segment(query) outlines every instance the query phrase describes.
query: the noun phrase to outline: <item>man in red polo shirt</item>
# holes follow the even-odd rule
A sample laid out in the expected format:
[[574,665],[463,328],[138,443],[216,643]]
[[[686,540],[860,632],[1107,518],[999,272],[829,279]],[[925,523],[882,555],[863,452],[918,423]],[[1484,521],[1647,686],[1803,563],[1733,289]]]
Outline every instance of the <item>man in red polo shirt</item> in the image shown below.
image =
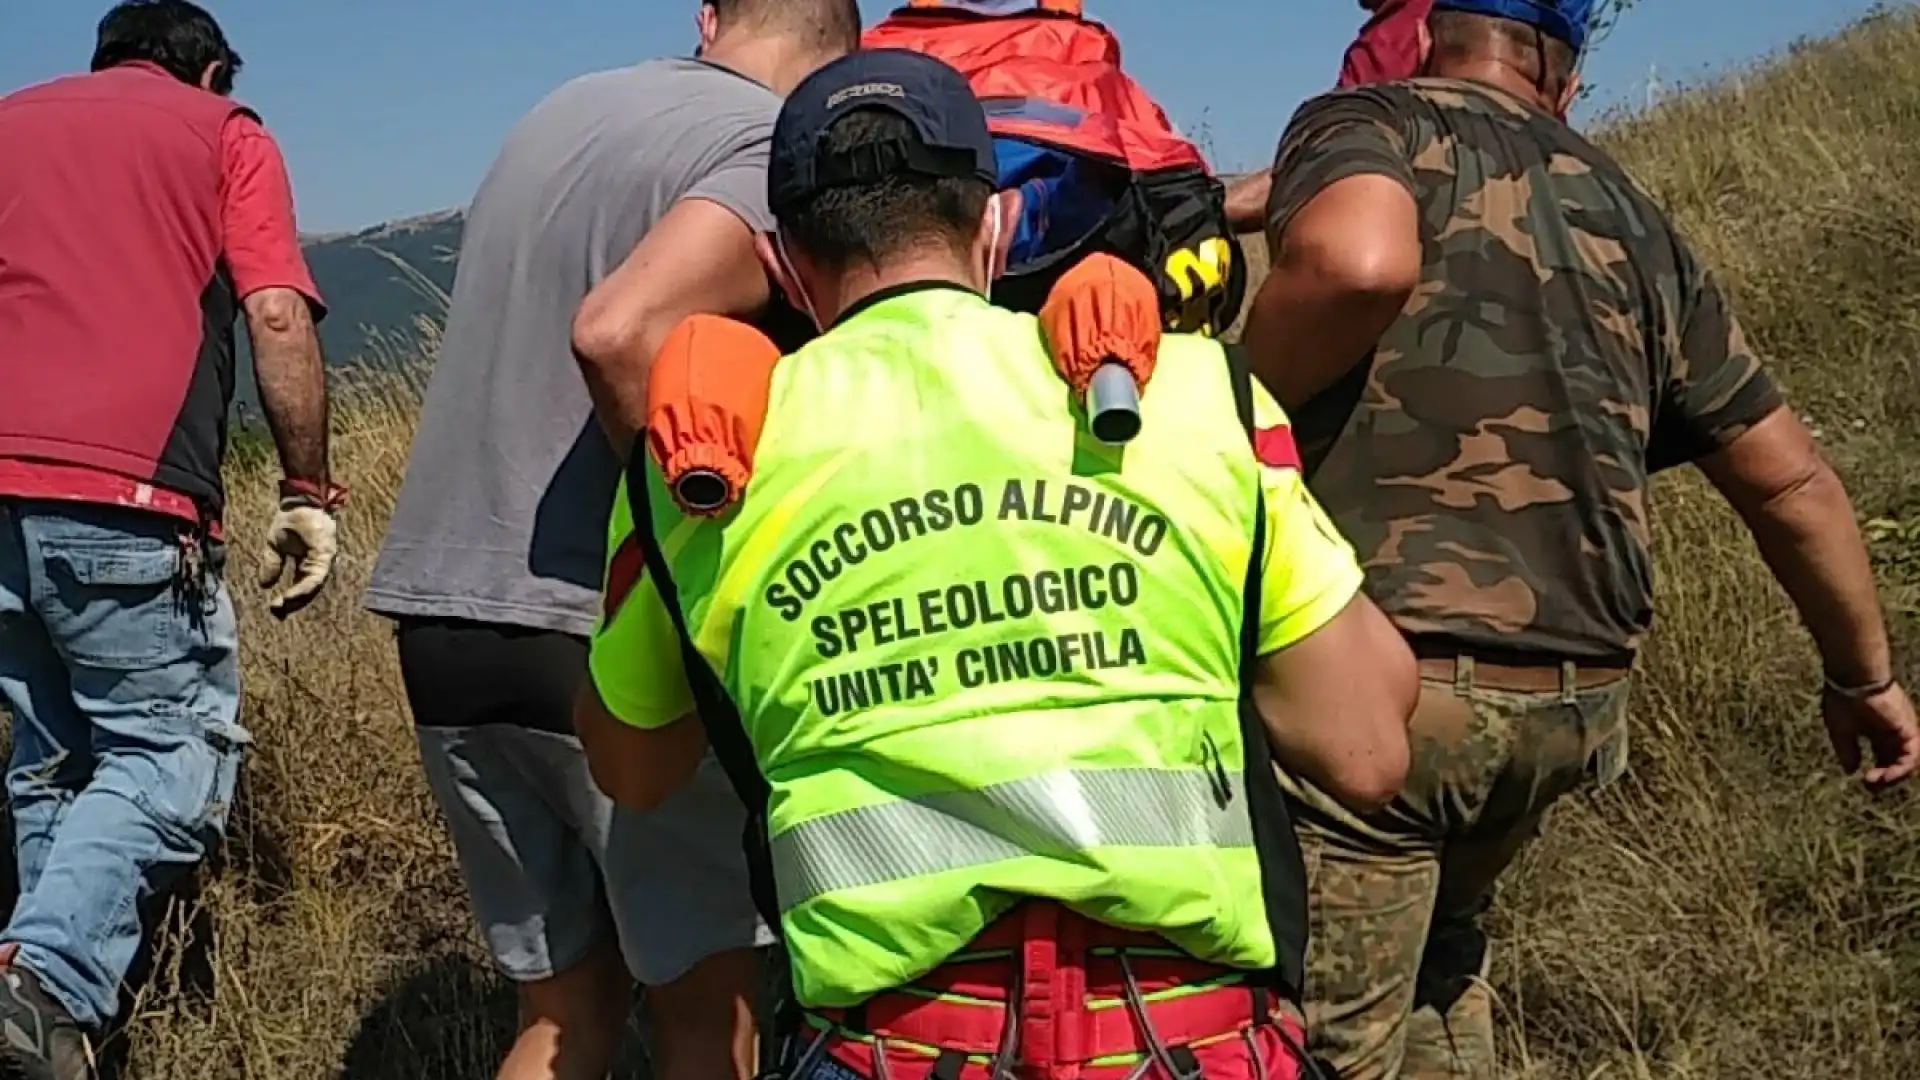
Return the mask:
[[1344,55],[1337,87],[1342,88],[1373,83],[1396,81],[1415,76],[1422,65],[1421,31],[1433,6],[1433,0],[1359,0],[1360,6],[1370,17]]
[[323,310],[299,249],[284,161],[256,116],[226,97],[241,63],[211,16],[184,0],[136,0],[116,6],[102,19],[90,74],[62,78],[0,98],[1,147],[0,192],[0,574],[0,702],[12,711],[13,754],[5,780],[15,824],[21,897],[0,942],[0,1076],[70,1080],[86,1076],[85,1036],[109,1021],[141,932],[136,901],[164,890],[222,836],[247,735],[236,721],[240,697],[235,618],[224,580],[222,460],[235,373],[234,321],[243,314],[251,337],[260,393],[286,476],[267,548],[273,611],[284,616],[312,601],[331,571],[340,489],[329,481],[325,389],[315,323]]
[[[1400,80],[1417,76],[1422,65],[1422,32],[1435,0],[1359,0],[1359,5],[1370,17],[1343,56],[1337,88]],[[1240,233],[1260,232],[1265,230],[1267,202],[1271,187],[1270,169],[1241,178],[1228,189],[1227,214],[1234,230]]]

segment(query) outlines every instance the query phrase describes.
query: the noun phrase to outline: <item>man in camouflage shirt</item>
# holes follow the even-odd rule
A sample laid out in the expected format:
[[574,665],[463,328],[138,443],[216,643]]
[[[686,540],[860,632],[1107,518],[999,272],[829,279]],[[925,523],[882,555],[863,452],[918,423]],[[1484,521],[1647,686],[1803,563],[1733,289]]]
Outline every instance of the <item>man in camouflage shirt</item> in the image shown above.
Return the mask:
[[1354,1079],[1493,1076],[1493,1028],[1480,919],[1497,881],[1560,796],[1624,771],[1629,673],[1653,612],[1647,480],[1660,469],[1695,463],[1740,513],[1813,635],[1825,664],[1824,719],[1843,768],[1860,771],[1874,791],[1905,781],[1920,761],[1920,728],[1895,672],[1870,566],[1845,491],[1746,343],[1721,289],[1649,198],[1609,158],[1563,124],[1588,23],[1588,0],[1438,0],[1422,39],[1425,78],[1338,90],[1307,103],[1294,118],[1278,153],[1267,217],[1275,269],[1256,299],[1244,337],[1252,364],[1293,415],[1313,491],[1361,554],[1371,598],[1393,618],[1422,658],[1423,696],[1411,724],[1412,769],[1403,793],[1385,812],[1358,816],[1291,779],[1315,902],[1307,991],[1312,1048]]

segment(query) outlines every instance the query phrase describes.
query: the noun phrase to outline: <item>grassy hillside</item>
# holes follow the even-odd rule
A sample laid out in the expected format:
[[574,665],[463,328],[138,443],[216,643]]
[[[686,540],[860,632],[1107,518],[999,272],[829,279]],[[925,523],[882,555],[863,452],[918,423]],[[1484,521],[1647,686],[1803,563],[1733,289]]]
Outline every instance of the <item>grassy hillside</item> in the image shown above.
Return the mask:
[[[1894,1079],[1920,1077],[1920,809],[1913,793],[1874,803],[1833,772],[1814,714],[1815,658],[1732,519],[1688,476],[1659,491],[1660,622],[1636,698],[1632,777],[1604,796],[1568,803],[1501,899],[1495,977],[1515,1075],[1540,1080]],[[404,463],[414,405],[404,378],[384,375],[344,388],[336,449],[357,497],[348,515],[340,581],[314,611],[283,625],[267,617],[248,581],[272,486],[260,460],[235,463],[236,588],[245,606],[249,723],[258,739],[233,843],[196,898],[179,904],[128,1036],[138,1076],[160,1080],[468,1080],[487,1075],[510,1019],[509,1003],[479,957],[445,841],[420,780],[387,628],[356,608]],[[1672,208],[1700,248],[1731,279],[1749,327],[1849,481],[1871,526],[1894,617],[1909,645],[1920,604],[1920,206],[1920,20],[1883,19],[1642,116],[1611,121],[1604,139]]]

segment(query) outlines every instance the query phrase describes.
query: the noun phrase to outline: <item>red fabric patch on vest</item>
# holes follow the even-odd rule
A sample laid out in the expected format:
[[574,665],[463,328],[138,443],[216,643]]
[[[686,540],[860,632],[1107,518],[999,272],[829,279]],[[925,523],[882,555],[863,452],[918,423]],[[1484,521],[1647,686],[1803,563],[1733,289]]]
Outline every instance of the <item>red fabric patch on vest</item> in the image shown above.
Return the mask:
[[1302,470],[1302,460],[1290,427],[1282,426],[1256,428],[1254,436],[1254,448],[1257,459],[1266,468]]
[[604,617],[612,620],[645,573],[646,562],[636,534],[630,534],[622,542],[610,560],[607,584],[603,600]]

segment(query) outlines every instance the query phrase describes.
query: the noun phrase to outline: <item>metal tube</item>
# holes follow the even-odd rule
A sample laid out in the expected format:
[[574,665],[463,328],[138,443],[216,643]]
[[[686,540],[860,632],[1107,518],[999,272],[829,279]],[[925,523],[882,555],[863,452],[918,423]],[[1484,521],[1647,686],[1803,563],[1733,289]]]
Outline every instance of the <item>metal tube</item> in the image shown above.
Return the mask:
[[1110,445],[1124,444],[1138,435],[1142,425],[1138,384],[1129,369],[1119,363],[1110,361],[1101,365],[1094,373],[1086,397],[1086,407],[1090,428],[1095,436]]
[[682,504],[692,510],[709,513],[724,507],[732,496],[731,484],[717,472],[707,469],[692,469],[673,480],[674,491]]

